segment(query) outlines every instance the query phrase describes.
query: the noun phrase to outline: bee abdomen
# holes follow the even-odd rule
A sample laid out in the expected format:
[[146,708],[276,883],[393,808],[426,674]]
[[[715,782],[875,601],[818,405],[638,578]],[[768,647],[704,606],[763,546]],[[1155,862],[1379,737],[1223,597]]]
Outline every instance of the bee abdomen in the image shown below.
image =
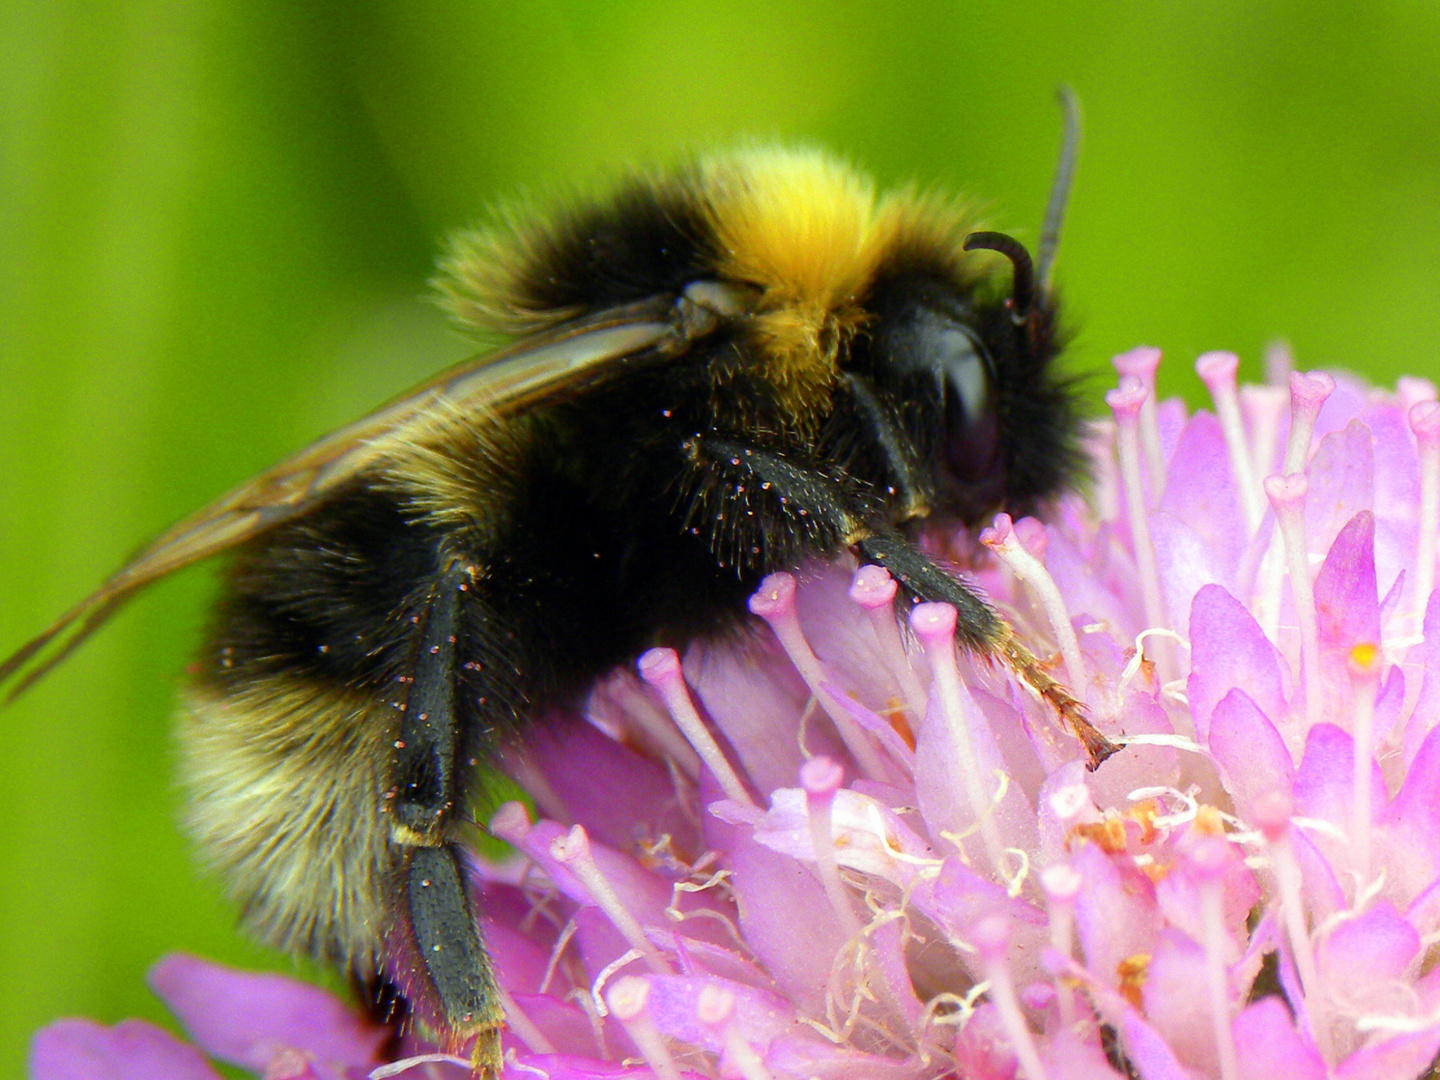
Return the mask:
[[383,789],[392,722],[372,699],[342,690],[328,690],[281,676],[270,676],[221,694],[207,686],[191,690],[178,727],[182,778],[189,791],[187,825],[207,861],[215,867],[242,908],[246,927],[266,942],[368,972],[378,970],[384,923],[383,888],[392,861],[376,795]]

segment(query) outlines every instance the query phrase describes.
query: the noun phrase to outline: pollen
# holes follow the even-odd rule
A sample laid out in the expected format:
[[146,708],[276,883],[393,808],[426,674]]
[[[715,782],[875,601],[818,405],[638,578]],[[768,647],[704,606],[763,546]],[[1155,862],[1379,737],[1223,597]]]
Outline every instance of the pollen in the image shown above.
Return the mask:
[[1108,854],[1117,854],[1125,851],[1129,845],[1124,821],[1119,815],[1107,815],[1103,820],[1096,822],[1082,823],[1075,826],[1070,830],[1070,836],[1093,842]]
[[1351,647],[1349,659],[1351,664],[1358,672],[1367,673],[1374,670],[1380,658],[1380,647],[1373,642],[1363,642]]
[[1148,954],[1140,953],[1127,957],[1119,962],[1116,969],[1121,993],[1131,1004],[1138,1008],[1143,1006],[1142,994],[1152,957]]

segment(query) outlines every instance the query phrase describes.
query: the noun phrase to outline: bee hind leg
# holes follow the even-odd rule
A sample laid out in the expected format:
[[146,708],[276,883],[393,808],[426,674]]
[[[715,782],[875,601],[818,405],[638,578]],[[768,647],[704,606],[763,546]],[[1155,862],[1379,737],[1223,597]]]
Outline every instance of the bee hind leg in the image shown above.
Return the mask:
[[397,866],[390,900],[401,940],[392,944],[396,979],[418,1018],[433,1023],[445,1048],[455,1050],[472,1035],[478,1036],[474,1053],[477,1071],[498,1073],[500,1064],[498,1034],[504,1018],[498,988],[480,935],[461,848],[451,839],[455,809],[464,801],[463,728],[456,674],[461,649],[462,605],[467,602],[471,580],[470,570],[457,562],[440,575],[418,624],[405,700],[395,703],[403,712],[385,804],[391,819],[391,842]]
[[472,1035],[478,1036],[473,1054],[478,1071],[498,1073],[501,1065],[498,1034],[504,1017],[490,963],[477,929],[476,914],[471,903],[463,855],[457,843],[434,847],[412,846],[403,855],[398,888],[411,960],[411,982],[422,981],[423,987],[406,986],[407,995],[426,1002],[438,1013],[443,1029],[438,1034],[445,1049],[455,1051]]

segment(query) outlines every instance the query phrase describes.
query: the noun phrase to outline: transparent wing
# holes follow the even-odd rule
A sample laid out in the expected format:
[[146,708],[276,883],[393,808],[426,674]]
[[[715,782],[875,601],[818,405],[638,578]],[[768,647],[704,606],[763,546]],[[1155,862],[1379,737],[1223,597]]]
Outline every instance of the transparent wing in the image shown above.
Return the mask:
[[220,553],[283,522],[302,515],[421,426],[437,406],[474,412],[478,417],[504,417],[538,401],[633,366],[665,360],[685,350],[688,337],[668,314],[669,303],[654,301],[603,314],[551,334],[472,359],[446,371],[362,419],[324,437],[297,454],[174,525],[142,549],[99,588],[0,664],[0,685],[12,700],[55,666],[140,589],[181,568]]

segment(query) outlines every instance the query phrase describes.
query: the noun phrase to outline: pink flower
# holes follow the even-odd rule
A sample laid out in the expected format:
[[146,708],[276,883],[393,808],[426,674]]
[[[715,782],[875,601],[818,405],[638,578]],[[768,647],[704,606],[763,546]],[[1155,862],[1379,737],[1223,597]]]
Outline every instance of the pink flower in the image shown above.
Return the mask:
[[[539,812],[505,805],[490,825],[517,853],[501,864],[475,860],[475,887],[507,1005],[506,1077],[681,1077],[1034,1080],[1274,1080],[1399,1080],[1424,1074],[1440,1050],[1440,970],[1429,955],[1440,925],[1440,605],[1433,593],[1440,515],[1440,408],[1433,385],[1414,379],[1385,394],[1345,377],[1296,373],[1276,385],[1237,387],[1228,353],[1200,358],[1215,414],[1154,400],[1155,349],[1122,355],[1111,420],[1096,426],[1094,490],[1065,500],[1048,525],[1001,516],[978,539],[994,554],[973,572],[1039,655],[1087,702],[1094,724],[1126,749],[1090,773],[1079,741],[1003,668],[955,655],[953,608],[921,604],[898,630],[888,575],[841,560],[766,579],[751,606],[768,627],[746,642],[649,653],[596,688],[585,716],[557,717],[508,754]],[[153,982],[205,1053],[268,1077],[465,1076],[469,1064],[408,1040],[399,1063],[382,1064],[386,1038],[319,992],[274,976],[245,975],[174,957],[157,967]],[[110,1029],[72,1019],[40,1032],[31,1061],[36,1079],[214,1077],[200,1051],[137,1021]]]

